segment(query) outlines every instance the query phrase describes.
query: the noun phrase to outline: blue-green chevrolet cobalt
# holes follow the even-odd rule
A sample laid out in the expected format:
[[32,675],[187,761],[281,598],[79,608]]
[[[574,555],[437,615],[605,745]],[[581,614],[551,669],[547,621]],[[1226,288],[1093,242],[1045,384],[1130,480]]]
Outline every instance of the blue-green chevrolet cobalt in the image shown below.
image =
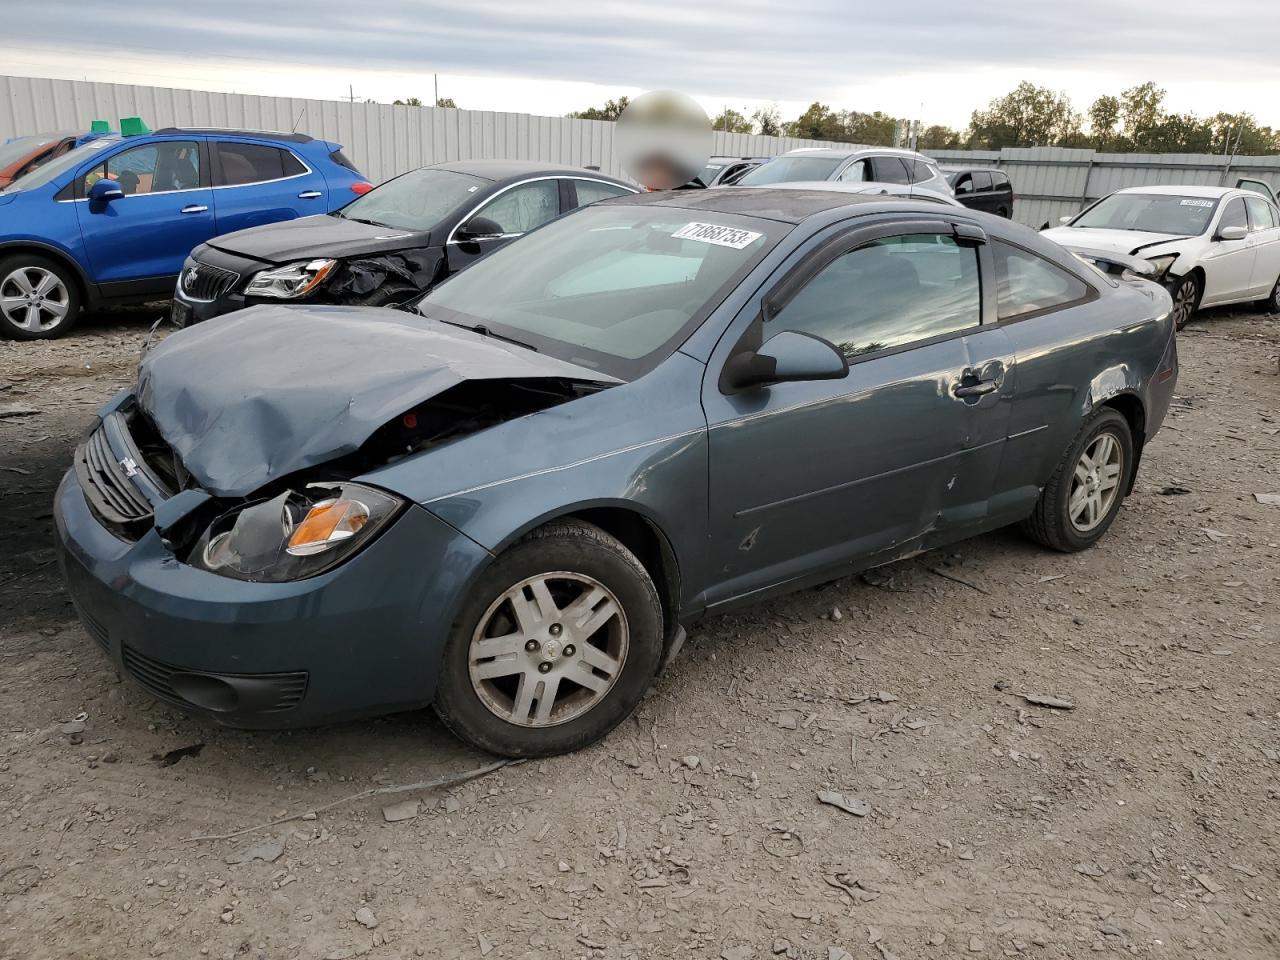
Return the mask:
[[551,755],[599,740],[633,710],[693,619],[1016,523],[1045,546],[1067,552],[1091,546],[1115,520],[1145,447],[1165,417],[1178,368],[1168,293],[1116,263],[1108,273],[1009,221],[927,202],[816,191],[746,188],[645,195],[593,204],[542,227],[443,283],[409,309],[256,306],[174,334],[143,358],[135,385],[105,405],[57,493],[56,520],[63,575],[87,630],[120,670],[160,699],[239,727],[288,727],[432,704],[447,725],[471,743],[505,756]]

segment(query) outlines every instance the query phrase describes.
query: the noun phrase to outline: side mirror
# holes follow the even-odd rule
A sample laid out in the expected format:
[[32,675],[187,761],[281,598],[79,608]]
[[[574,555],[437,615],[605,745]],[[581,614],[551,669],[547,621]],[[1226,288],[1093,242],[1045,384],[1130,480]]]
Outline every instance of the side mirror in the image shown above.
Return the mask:
[[1231,225],[1220,228],[1216,239],[1226,241],[1237,241],[1245,239],[1248,232],[1245,227],[1236,225]]
[[783,331],[770,338],[754,353],[746,352],[737,354],[727,363],[721,379],[721,392],[732,393],[770,384],[795,381],[840,379],[846,376],[849,368],[846,358],[834,344],[815,335],[793,331]]
[[473,242],[484,240],[500,238],[504,235],[503,229],[497,222],[482,216],[475,216],[460,226],[455,234],[455,239],[462,242]]
[[106,202],[123,198],[125,194],[119,182],[104,178],[95,182],[89,190],[88,199],[92,202]]
[[1058,222],[1065,225],[1071,222],[1075,218],[1069,215],[1067,216],[1063,216],[1059,218]]

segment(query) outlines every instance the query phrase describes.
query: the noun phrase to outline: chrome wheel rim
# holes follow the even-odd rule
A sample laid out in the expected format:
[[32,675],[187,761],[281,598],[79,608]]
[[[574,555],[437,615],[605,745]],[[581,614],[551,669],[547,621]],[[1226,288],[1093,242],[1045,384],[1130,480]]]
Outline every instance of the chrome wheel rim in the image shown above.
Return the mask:
[[1193,279],[1186,279],[1178,285],[1174,298],[1174,316],[1176,327],[1180,329],[1188,323],[1194,311],[1196,296],[1196,285]]
[[1082,453],[1075,467],[1068,505],[1069,519],[1077,532],[1088,533],[1097,527],[1109,514],[1120,492],[1120,481],[1123,470],[1123,447],[1112,432],[1103,432],[1093,439]]
[[69,293],[63,281],[53,272],[39,266],[25,266],[14,270],[0,281],[0,311],[10,325],[27,332],[46,332],[58,326],[66,318],[70,305]]
[[473,633],[468,656],[470,678],[474,691],[488,710],[505,721],[524,727],[548,727],[568,722],[588,712],[605,698],[623,671],[629,646],[629,630],[623,608],[614,593],[596,579],[576,572],[558,571],[533,576],[510,587],[488,607]]

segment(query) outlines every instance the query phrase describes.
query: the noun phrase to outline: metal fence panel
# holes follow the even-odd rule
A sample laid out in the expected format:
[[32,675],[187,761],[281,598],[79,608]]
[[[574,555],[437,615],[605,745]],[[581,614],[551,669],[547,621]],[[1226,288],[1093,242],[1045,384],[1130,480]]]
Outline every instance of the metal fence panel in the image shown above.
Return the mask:
[[[307,131],[311,136],[343,144],[346,154],[376,183],[428,163],[471,158],[506,158],[599,167],[607,173],[622,175],[609,122],[495,112],[259,96],[93,82],[0,76],[0,143],[13,136],[51,130],[88,129],[92,119],[107,119],[114,127],[122,116],[140,116],[154,128],[173,125]],[[1036,227],[1080,210],[1083,205],[1122,187],[1152,184],[1233,185],[1238,177],[1253,177],[1280,188],[1280,156],[1230,158],[1211,155],[1103,154],[1092,150],[1041,147],[980,151],[932,150],[931,155],[945,165],[997,166],[1007,171],[1017,194],[1014,219]],[[727,156],[773,156],[795,148],[834,145],[792,138],[716,132],[712,151]]]
[[[613,123],[511,113],[270,97],[106,83],[0,76],[0,143],[13,136],[51,130],[88,129],[92,120],[106,119],[115,127],[123,116],[141,116],[153,129],[169,126],[200,126],[299,131],[344,145],[344,152],[376,183],[427,163],[474,158],[526,159],[580,166],[595,165],[616,176],[622,173],[613,145]],[[798,147],[829,145],[818,141],[717,132],[714,137],[714,153],[735,156],[772,156]]]

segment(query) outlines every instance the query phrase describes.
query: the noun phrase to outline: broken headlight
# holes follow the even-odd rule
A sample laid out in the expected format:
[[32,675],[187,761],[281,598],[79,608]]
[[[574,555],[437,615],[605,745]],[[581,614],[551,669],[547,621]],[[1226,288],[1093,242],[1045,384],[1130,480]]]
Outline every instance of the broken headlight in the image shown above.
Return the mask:
[[293,299],[302,297],[314,291],[330,274],[338,261],[331,259],[316,259],[262,271],[251,277],[245,292],[248,297],[265,297],[283,299]]
[[1154,271],[1153,276],[1147,279],[1160,280],[1165,276],[1172,265],[1178,258],[1178,254],[1174,253],[1147,258],[1147,262],[1153,267]]
[[193,565],[224,576],[256,582],[287,582],[314,576],[342,562],[375,537],[399,512],[404,502],[390,494],[355,483],[310,484],[301,492],[289,490],[274,498],[245,506],[215,519],[198,542],[189,560]]

